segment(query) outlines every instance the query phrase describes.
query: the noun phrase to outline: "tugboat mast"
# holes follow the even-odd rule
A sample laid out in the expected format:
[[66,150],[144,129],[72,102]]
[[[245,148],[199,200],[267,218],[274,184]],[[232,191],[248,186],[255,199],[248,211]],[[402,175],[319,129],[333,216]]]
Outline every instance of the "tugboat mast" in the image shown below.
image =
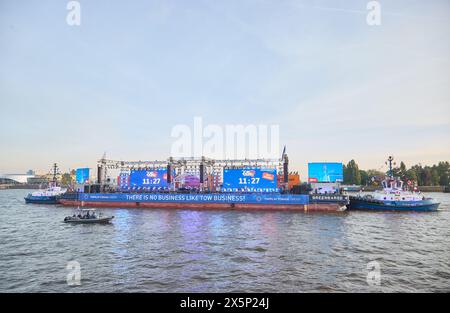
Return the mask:
[[390,155],[387,161],[390,163],[388,163],[389,165],[389,174],[388,174],[390,178],[393,178],[392,161],[393,163],[394,158],[391,156]]
[[57,163],[54,163],[53,168],[53,177],[52,182],[55,187],[57,183],[57,178],[58,170]]

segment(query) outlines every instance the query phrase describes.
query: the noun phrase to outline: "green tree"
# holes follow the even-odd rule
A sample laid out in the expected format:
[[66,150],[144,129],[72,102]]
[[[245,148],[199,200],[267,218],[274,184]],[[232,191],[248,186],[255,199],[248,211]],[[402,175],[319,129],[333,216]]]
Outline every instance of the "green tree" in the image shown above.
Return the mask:
[[421,186],[430,186],[431,184],[431,176],[432,178],[431,168],[428,166],[424,166],[426,167],[422,168],[420,175],[421,181]]
[[403,161],[400,163],[399,172],[399,177],[405,177],[406,175],[407,170],[406,167],[405,163]]
[[[408,169],[403,161],[398,167],[393,168],[393,175],[400,178],[405,181],[410,180],[414,182],[419,186],[446,186],[450,184],[450,163],[447,161],[440,161],[437,165],[427,166],[423,166],[420,164],[413,165]],[[344,183],[349,184],[361,184],[365,185],[376,184],[383,179],[384,179],[386,174],[377,170],[370,169],[365,171],[359,169],[357,163],[352,159],[348,164],[343,166],[344,178]]]
[[344,167],[344,183],[349,184],[361,185],[361,176],[358,165],[357,164],[354,160],[352,160],[345,166]]
[[447,160],[446,162],[439,162],[437,166],[437,169],[439,177],[439,185],[444,186],[446,186],[450,184],[450,164]]
[[438,186],[439,184],[440,179],[438,171],[436,167],[434,165],[433,168],[431,170],[431,177],[430,181],[432,186]]
[[406,179],[416,182],[418,182],[418,176],[416,170],[413,168],[411,168],[407,170],[405,175]]
[[62,175],[61,180],[61,184],[64,185],[71,185],[73,181],[72,177],[70,173],[65,173],[63,174]]
[[359,170],[360,175],[361,179],[361,185],[367,186],[368,185],[371,183],[371,179],[368,174],[367,171],[361,170]]
[[419,164],[420,165],[415,165],[411,167],[409,171],[410,175],[415,175],[415,180],[419,186],[422,186],[423,184],[423,169],[421,165]]

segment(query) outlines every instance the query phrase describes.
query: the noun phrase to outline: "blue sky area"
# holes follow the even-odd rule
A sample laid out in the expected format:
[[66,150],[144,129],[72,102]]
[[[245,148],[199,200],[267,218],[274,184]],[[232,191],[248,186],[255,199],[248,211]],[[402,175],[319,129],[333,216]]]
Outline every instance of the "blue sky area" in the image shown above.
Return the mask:
[[362,168],[380,168],[389,153],[411,165],[415,163],[431,164],[440,160],[450,160],[450,61],[450,1],[428,1],[398,0],[381,1],[381,26],[367,26],[367,1],[257,1],[253,0],[125,1],[81,0],[81,26],[70,26],[66,24],[67,1],[24,1],[0,0],[0,173],[23,172],[29,169],[47,171],[53,162],[58,162],[63,170],[94,165],[105,151],[113,159],[166,159],[174,139],[170,137],[172,127],[178,124],[192,125],[194,116],[202,116],[204,124],[280,124],[280,145],[286,144],[292,167],[305,173],[307,162],[356,160]]

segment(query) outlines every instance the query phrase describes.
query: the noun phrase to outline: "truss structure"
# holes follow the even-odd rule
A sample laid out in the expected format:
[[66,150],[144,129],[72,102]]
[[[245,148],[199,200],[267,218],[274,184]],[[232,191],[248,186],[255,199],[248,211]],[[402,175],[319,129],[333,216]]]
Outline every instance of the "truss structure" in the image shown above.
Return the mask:
[[142,161],[143,160],[135,161],[111,160],[104,157],[98,161],[98,167],[99,183],[106,181],[107,171],[112,169],[124,172],[135,170],[167,169],[169,165],[175,172],[173,179],[172,177],[173,182],[181,182],[186,175],[195,175],[200,176],[201,167],[203,167],[204,182],[206,183],[209,177],[214,177],[215,180],[222,181],[223,168],[276,168],[278,174],[283,175],[284,169],[284,164],[288,162],[287,154],[283,154],[283,157],[279,159],[236,159],[232,160],[228,159],[221,160],[211,159],[206,157],[176,158],[171,157],[166,160]]

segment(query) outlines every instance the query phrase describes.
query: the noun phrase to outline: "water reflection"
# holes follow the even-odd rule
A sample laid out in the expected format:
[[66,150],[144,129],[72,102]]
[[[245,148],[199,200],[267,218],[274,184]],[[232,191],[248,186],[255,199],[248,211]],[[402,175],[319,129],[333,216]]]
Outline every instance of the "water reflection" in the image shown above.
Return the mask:
[[[447,291],[450,277],[449,253],[450,249],[450,195],[440,194],[432,195],[440,198],[443,211],[429,214],[352,212],[341,214],[312,214],[285,212],[246,212],[143,209],[106,209],[104,213],[116,216],[112,225],[68,225],[61,222],[64,216],[71,214],[72,209],[50,206],[33,206],[23,204],[21,191],[0,191],[0,282],[0,291],[57,291],[66,292],[93,291],[190,292],[223,291],[269,292],[332,291]],[[65,282],[67,261],[78,260],[82,268],[82,286],[69,288]],[[367,263],[374,260],[380,261],[382,273],[382,286],[375,288],[366,283]]]

